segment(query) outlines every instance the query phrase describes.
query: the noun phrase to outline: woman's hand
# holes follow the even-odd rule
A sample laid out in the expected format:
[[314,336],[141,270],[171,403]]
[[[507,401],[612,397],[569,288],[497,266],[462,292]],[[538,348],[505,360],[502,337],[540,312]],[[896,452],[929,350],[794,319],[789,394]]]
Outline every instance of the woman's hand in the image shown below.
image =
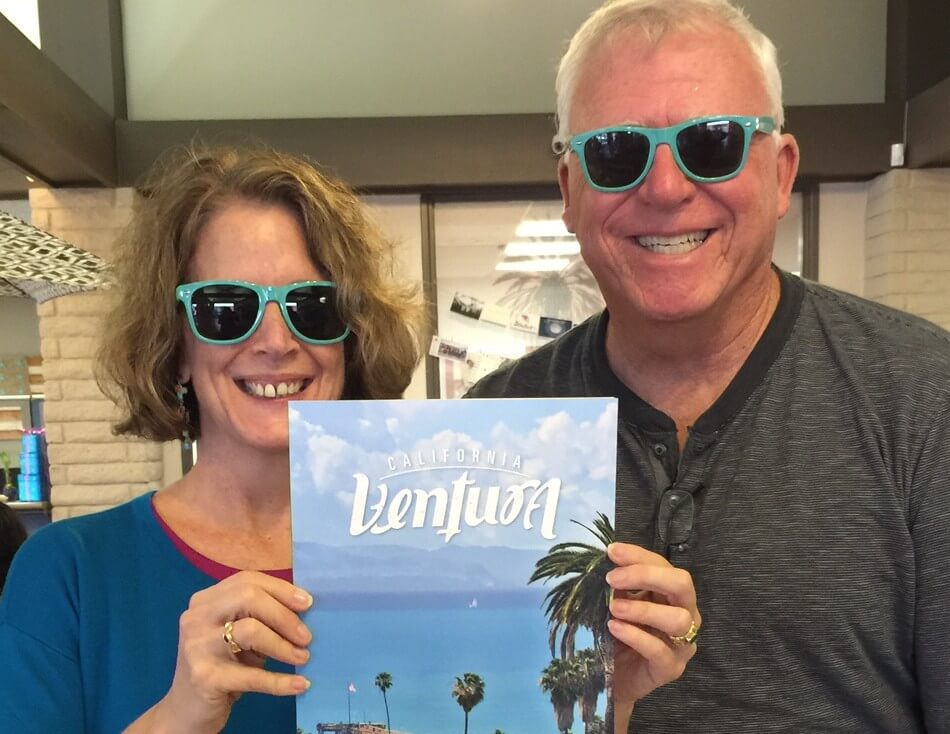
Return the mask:
[[608,621],[609,630],[615,639],[613,695],[614,699],[614,732],[627,732],[628,721],[636,701],[660,686],[679,678],[697,649],[695,642],[687,642],[685,638],[694,636],[702,621],[691,576],[687,571],[673,567],[664,557],[635,545],[613,543],[608,548],[608,558],[618,566],[607,574],[606,580],[615,592],[609,608],[613,618]]
[[[177,665],[171,687],[163,699],[127,729],[127,733],[169,731],[188,733],[218,732],[226,725],[233,703],[245,692],[258,692],[281,696],[300,694],[309,688],[309,682],[302,676],[264,671],[264,659],[271,658],[293,665],[303,665],[309,658],[308,645],[313,637],[297,615],[312,606],[312,596],[286,581],[259,572],[242,571],[192,596],[189,607],[180,617]],[[226,622],[231,622],[231,638],[242,651],[234,653],[224,637]]]

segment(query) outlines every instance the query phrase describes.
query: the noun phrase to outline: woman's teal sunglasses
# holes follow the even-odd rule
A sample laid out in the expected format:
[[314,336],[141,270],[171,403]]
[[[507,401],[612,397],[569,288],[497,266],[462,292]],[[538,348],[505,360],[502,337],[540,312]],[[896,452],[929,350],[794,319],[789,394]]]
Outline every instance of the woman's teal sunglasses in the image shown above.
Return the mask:
[[191,330],[198,340],[208,344],[221,345],[237,344],[249,338],[261,324],[267,302],[274,302],[278,304],[286,325],[295,337],[308,344],[317,345],[335,344],[346,338],[350,331],[339,315],[336,305],[336,284],[326,281],[303,281],[281,286],[264,286],[244,281],[209,280],[178,285],[175,298],[184,305]]
[[670,147],[677,165],[688,178],[699,183],[714,183],[728,180],[738,175],[745,166],[753,134],[757,132],[769,134],[775,130],[774,118],[768,117],[736,116],[723,115],[693,119],[670,127],[654,128],[623,125],[603,128],[574,135],[568,142],[569,149],[576,153],[587,181],[595,190],[613,193],[625,191],[639,185],[650,172],[658,145],[665,144]]

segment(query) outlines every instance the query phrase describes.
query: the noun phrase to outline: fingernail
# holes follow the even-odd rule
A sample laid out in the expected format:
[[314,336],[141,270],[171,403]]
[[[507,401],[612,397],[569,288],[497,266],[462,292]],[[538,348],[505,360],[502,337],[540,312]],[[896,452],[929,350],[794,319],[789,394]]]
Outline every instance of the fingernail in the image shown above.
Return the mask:
[[298,588],[294,594],[294,598],[298,601],[305,605],[306,609],[313,605],[313,597],[309,593],[304,590]]
[[299,660],[304,661],[308,660],[310,656],[309,650],[302,648],[296,648],[295,651],[296,655]]
[[292,687],[294,691],[300,692],[304,692],[310,689],[311,683],[308,679],[302,676],[297,676],[292,683]]

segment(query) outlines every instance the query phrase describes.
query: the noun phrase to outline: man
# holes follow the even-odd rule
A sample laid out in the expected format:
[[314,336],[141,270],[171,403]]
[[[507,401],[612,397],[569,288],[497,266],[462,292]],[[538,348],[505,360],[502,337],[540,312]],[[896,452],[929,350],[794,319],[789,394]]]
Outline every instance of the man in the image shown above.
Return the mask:
[[[606,301],[605,312],[476,385],[468,396],[614,395],[619,398],[617,538],[651,549],[692,574],[704,619],[697,652],[681,680],[653,692],[635,706],[636,732],[750,732],[949,732],[950,723],[950,337],[937,327],[905,314],[780,273],[770,263],[777,223],[787,210],[800,154],[793,136],[782,133],[781,85],[773,45],[725,0],[619,0],[598,10],[575,35],[558,73],[558,172],[566,224],[575,234]],[[610,611],[630,615],[639,601],[615,601]]]

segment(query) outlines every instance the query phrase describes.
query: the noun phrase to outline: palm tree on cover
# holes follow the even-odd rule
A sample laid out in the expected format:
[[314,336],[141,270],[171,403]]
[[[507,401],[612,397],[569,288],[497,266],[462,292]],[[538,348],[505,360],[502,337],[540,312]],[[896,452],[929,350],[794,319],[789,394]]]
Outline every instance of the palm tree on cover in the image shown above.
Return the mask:
[[554,658],[545,668],[539,681],[540,688],[549,694],[554,710],[558,731],[564,734],[569,732],[574,722],[574,709],[582,688],[581,673],[576,659]]
[[485,691],[485,683],[481,677],[473,673],[464,673],[462,677],[456,677],[452,690],[452,694],[464,712],[465,719],[464,734],[468,734],[468,724],[469,712],[484,699]]
[[591,527],[573,521],[590,532],[597,541],[596,545],[578,542],[554,544],[547,555],[538,560],[529,582],[557,580],[557,584],[549,590],[545,597],[545,614],[548,618],[549,644],[552,656],[558,656],[558,649],[562,659],[574,658],[576,634],[582,626],[592,633],[595,650],[602,662],[607,697],[608,720],[612,722],[613,656],[613,639],[606,628],[609,617],[609,587],[604,578],[612,566],[606,554],[606,548],[616,538],[610,520],[602,513],[598,513]]
[[603,661],[600,655],[595,649],[586,648],[576,652],[574,659],[578,669],[580,685],[580,708],[581,718],[585,725],[585,732],[589,733],[596,716],[597,703],[600,693],[605,690],[605,679]]
[[391,733],[390,718],[386,691],[392,686],[392,677],[390,673],[386,672],[380,672],[375,679],[375,686],[382,692],[386,713],[387,727],[387,731]]

